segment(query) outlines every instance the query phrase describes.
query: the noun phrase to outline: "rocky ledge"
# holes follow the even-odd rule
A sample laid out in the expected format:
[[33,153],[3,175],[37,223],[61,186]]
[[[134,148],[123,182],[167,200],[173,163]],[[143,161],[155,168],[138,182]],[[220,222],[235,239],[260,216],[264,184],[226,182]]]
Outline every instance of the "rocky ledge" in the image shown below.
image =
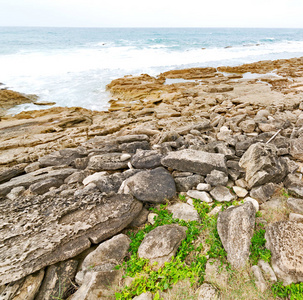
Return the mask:
[[[0,230],[0,299],[105,299],[113,297],[114,289],[127,284],[122,278],[124,270],[115,268],[131,255],[129,248],[131,241],[126,234],[128,230],[136,232],[146,224],[154,224],[157,213],[148,211],[153,207],[159,209],[160,204],[168,204],[166,208],[174,218],[185,222],[161,224],[145,235],[137,250],[140,259],[148,259],[155,270],[171,261],[186,238],[189,222],[203,223],[203,216],[193,203],[207,203],[209,216],[216,216],[216,229],[227,255],[227,261],[234,270],[241,270],[250,264],[252,239],[260,223],[264,225],[266,246],[271,252],[270,264],[260,260],[252,268],[257,288],[263,293],[268,290],[269,282],[280,280],[286,285],[303,282],[303,183],[302,179],[303,169],[303,58],[259,63],[238,67],[191,69],[172,71],[161,74],[156,78],[146,75],[135,77],[128,76],[114,81],[108,86],[113,95],[110,112],[94,112],[79,108],[56,108],[3,117],[0,123],[0,207],[1,211]],[[197,299],[217,299],[223,292],[209,274],[214,263],[208,255],[204,282],[195,292]],[[242,79],[243,72],[266,73],[276,69],[276,74],[259,75],[258,79]],[[152,294],[148,293],[136,299],[152,299]],[[179,83],[170,83],[175,78],[187,80]]]

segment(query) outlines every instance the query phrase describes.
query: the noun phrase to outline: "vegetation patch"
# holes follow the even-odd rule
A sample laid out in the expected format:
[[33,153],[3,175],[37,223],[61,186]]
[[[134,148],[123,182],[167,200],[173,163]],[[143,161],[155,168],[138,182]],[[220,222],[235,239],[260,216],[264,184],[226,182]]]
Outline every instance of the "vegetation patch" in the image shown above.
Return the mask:
[[287,286],[284,286],[282,282],[276,282],[271,288],[273,293],[275,297],[279,297],[284,299],[297,300],[302,300],[303,298],[303,282],[297,283],[298,284],[293,283]]

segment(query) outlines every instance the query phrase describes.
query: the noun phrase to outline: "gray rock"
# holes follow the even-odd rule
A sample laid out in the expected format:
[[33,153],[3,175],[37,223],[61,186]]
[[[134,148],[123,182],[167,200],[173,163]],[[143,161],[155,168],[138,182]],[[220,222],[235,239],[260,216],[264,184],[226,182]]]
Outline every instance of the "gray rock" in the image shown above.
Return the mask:
[[287,200],[287,204],[290,209],[294,212],[296,213],[303,214],[303,199],[294,198],[290,198]]
[[22,195],[25,190],[26,189],[22,186],[17,187],[13,188],[9,194],[7,194],[7,198],[11,200],[15,200],[16,199],[20,196]]
[[286,186],[288,190],[288,191],[293,192],[302,197],[303,197],[303,183],[301,178],[295,174],[288,174],[288,175],[284,181],[285,188]]
[[276,183],[280,183],[284,179],[287,174],[287,167],[285,161],[281,159],[277,156],[277,147],[271,144],[256,143],[249,147],[240,160],[239,165],[245,169],[246,173],[245,181],[247,181],[249,188],[265,184],[271,182]]
[[194,199],[201,200],[201,201],[209,203],[213,202],[213,200],[208,193],[203,191],[189,190],[187,193],[188,196]]
[[277,282],[277,278],[269,263],[262,260],[259,260],[258,262],[258,266],[259,266],[263,273],[265,278],[272,283],[273,283]]
[[30,173],[38,170],[39,168],[40,170],[40,164],[37,160],[37,162],[34,162],[25,167],[24,170],[26,173]]
[[0,221],[0,234],[2,238],[0,250],[0,285],[17,280],[44,267],[73,257],[90,247],[91,243],[98,243],[109,238],[128,226],[142,209],[142,204],[130,195],[114,195],[110,197],[104,197],[99,191],[86,195],[74,196],[66,198],[59,196],[35,196],[18,198],[18,202],[8,200],[1,204],[2,217]]
[[303,137],[302,137],[295,139],[291,140],[290,145],[290,152],[291,156],[295,158],[296,159],[303,161]]
[[40,167],[58,166],[61,165],[70,165],[75,159],[83,157],[84,156],[79,153],[78,149],[62,149],[64,150],[57,151],[43,157],[39,158],[38,162],[40,163]]
[[303,253],[303,223],[299,223],[290,221],[282,221],[271,224],[267,227],[265,236],[266,242],[266,246],[271,252],[271,265],[278,279],[283,281],[284,285],[288,285],[293,282],[295,283],[303,281],[303,259],[302,261]]
[[139,134],[137,135],[129,135],[121,136],[116,138],[116,142],[120,144],[126,143],[139,142],[145,141],[149,141],[149,137],[147,135],[143,134]]
[[217,201],[222,202],[229,202],[234,200],[237,199],[237,196],[234,194],[227,188],[223,186],[217,186],[210,192],[211,196]]
[[150,169],[155,168],[161,166],[161,162],[162,156],[158,151],[154,150],[148,151],[150,150],[138,150],[131,160],[131,163],[135,168],[140,169]]
[[146,208],[143,208],[136,218],[130,223],[129,227],[131,228],[135,228],[139,227],[143,225],[147,222],[148,218],[149,212]]
[[86,169],[89,161],[89,158],[87,157],[83,157],[85,158],[77,158],[73,161],[71,165],[77,169],[83,170]]
[[218,170],[223,172],[227,172],[225,158],[224,154],[211,153],[195,150],[186,149],[174,152],[170,152],[160,161],[164,166],[181,171],[186,171],[191,172],[202,175],[207,175],[213,170]]
[[53,178],[46,178],[46,179],[30,185],[29,189],[32,193],[36,194],[41,195],[47,192],[48,192],[51,187],[58,187],[62,185],[63,183],[63,181],[57,179],[52,177]]
[[18,176],[24,173],[25,172],[24,170],[27,165],[28,164],[21,164],[8,168],[10,169],[5,169],[5,170],[0,172],[0,184],[8,181],[13,178]]
[[106,241],[102,243],[93,251],[86,256],[83,262],[79,271],[76,276],[76,281],[80,286],[83,282],[85,277],[88,272],[100,272],[113,270],[115,266],[121,264],[124,258],[127,254],[131,240],[127,236],[123,234],[119,234]]
[[73,287],[72,283],[74,279],[77,270],[78,262],[77,260],[72,259],[65,261],[47,267],[43,281],[41,285],[38,293],[35,300],[51,300],[59,298],[65,299],[68,295],[68,293]]
[[63,181],[67,184],[82,183],[85,178],[87,177],[88,173],[87,171],[79,171],[77,172],[76,172],[67,177],[67,178]]
[[168,205],[167,210],[173,214],[173,218],[188,221],[201,221],[199,215],[195,209],[195,208],[188,204],[184,203],[177,203],[170,206],[169,207]]
[[138,256],[141,258],[149,259],[151,265],[155,262],[159,263],[157,266],[158,268],[164,265],[164,263],[170,261],[173,255],[175,255],[178,248],[182,241],[186,236],[186,232],[187,228],[177,225],[164,225],[156,228],[151,231],[146,235],[138,249]]
[[130,193],[137,199],[144,202],[159,203],[165,203],[165,199],[170,199],[175,196],[176,192],[175,182],[169,172],[162,167],[160,167],[155,169],[146,171],[142,171],[130,177],[122,183],[120,190],[121,193]]
[[251,197],[252,197],[262,202],[265,202],[271,198],[275,192],[278,186],[276,184],[272,183],[269,183],[258,187],[252,188],[250,192]]
[[103,154],[92,156],[89,159],[88,165],[88,169],[96,171],[115,170],[124,169],[128,168],[128,161],[121,161],[121,153],[106,153],[104,154]]
[[263,293],[266,291],[267,287],[265,280],[262,274],[262,272],[259,266],[255,265],[251,267],[251,269],[254,275],[255,279],[255,283],[258,289]]
[[34,172],[16,177],[7,182],[0,184],[0,196],[5,195],[10,192],[13,188],[20,186],[27,188],[31,185],[44,180],[51,178],[55,178],[59,181],[62,180],[62,181],[67,177],[76,171],[76,169],[61,167],[47,167],[49,168],[40,169]]
[[214,288],[211,284],[207,283],[203,283],[197,291],[198,295],[198,300],[217,300],[221,299],[218,292],[216,288]]
[[145,141],[135,141],[137,142],[126,143],[119,145],[119,149],[120,151],[124,151],[128,153],[136,153],[137,150],[150,150],[150,146],[149,142]]
[[222,212],[219,212],[217,224],[217,228],[220,238],[225,249],[227,253],[227,259],[234,268],[240,268],[244,267],[249,257],[250,252],[251,239],[253,235],[255,223],[255,218],[256,210],[251,202],[247,202],[240,206],[233,207],[226,210]]
[[188,177],[179,177],[175,178],[175,182],[176,186],[178,192],[185,192],[192,189],[198,185],[199,183],[204,181],[204,177],[196,174],[197,175],[186,176]]
[[235,157],[235,150],[231,148],[226,145],[224,144],[226,143],[218,143],[214,148],[214,150],[218,153],[225,155],[226,159],[231,159]]
[[205,179],[206,183],[210,184],[212,186],[225,186],[228,182],[228,177],[226,174],[226,173],[216,170],[212,170],[210,174],[207,175]]
[[210,184],[200,183],[197,185],[197,190],[202,191],[210,192],[209,191],[211,190],[211,186]]

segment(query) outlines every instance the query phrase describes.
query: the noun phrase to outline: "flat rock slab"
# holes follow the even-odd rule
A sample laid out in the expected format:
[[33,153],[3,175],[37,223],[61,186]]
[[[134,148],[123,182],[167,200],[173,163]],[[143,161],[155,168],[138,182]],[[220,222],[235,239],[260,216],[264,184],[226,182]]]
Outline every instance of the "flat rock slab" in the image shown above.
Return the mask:
[[226,210],[222,212],[219,212],[217,224],[217,228],[220,238],[225,249],[227,253],[227,258],[228,260],[234,268],[240,268],[244,267],[248,259],[250,252],[251,239],[253,235],[255,223],[255,218],[256,210],[251,202],[247,202],[240,206],[233,207]]
[[210,192],[211,196],[217,201],[222,202],[229,202],[234,200],[237,199],[237,196],[230,191],[227,187],[221,186],[217,186]]
[[164,166],[172,168],[180,171],[191,172],[202,175],[208,175],[212,170],[216,170],[221,171],[227,173],[225,158],[223,154],[214,153],[210,153],[202,151],[186,149],[179,151],[174,152],[170,152],[160,161]]
[[87,195],[63,197],[57,196],[43,196],[21,197],[14,201],[6,201],[0,202],[0,209],[2,216],[0,222],[0,285],[17,280],[44,267],[73,257],[90,247],[92,243],[98,243],[111,237],[126,227],[138,214],[142,208],[142,204],[130,195],[114,195],[110,197],[105,197],[98,191]]
[[170,206],[166,209],[173,214],[173,218],[179,219],[187,221],[201,221],[199,215],[195,209],[195,208],[188,204],[184,203],[177,203]]
[[303,233],[303,223],[301,223],[290,221],[279,221],[267,227],[265,236],[266,240],[266,246],[271,252],[271,264],[275,273],[279,279],[283,281],[283,283],[287,285],[293,282],[298,282],[303,281]]

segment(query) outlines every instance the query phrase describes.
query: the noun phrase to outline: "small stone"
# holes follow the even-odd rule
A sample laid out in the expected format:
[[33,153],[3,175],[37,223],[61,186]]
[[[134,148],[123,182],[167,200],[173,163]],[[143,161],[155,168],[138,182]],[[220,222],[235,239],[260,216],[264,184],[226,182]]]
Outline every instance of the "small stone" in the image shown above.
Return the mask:
[[103,177],[107,175],[107,172],[97,172],[93,174],[88,176],[84,179],[82,183],[83,183],[84,186],[86,186],[90,183],[93,183],[98,181],[103,178]]
[[171,206],[167,207],[167,210],[172,213],[173,213],[173,218],[188,221],[201,221],[201,220],[198,213],[197,212],[193,207],[188,204],[184,203],[176,203]]
[[38,182],[33,184],[29,187],[29,189],[31,192],[36,194],[41,195],[49,191],[51,187],[58,187],[64,183],[62,181],[55,178],[48,178],[43,181]]
[[28,166],[24,168],[24,170],[26,173],[30,173],[35,171],[39,169],[40,168],[40,164],[39,162],[35,162],[28,165]]
[[303,216],[302,214],[290,213],[289,215],[289,219],[290,221],[294,221],[298,222],[303,223]]
[[209,203],[213,202],[213,200],[208,193],[203,191],[189,190],[187,193],[188,196],[194,199],[201,200],[201,201]]
[[266,283],[263,276],[260,267],[256,265],[255,265],[251,267],[251,269],[253,273],[256,280],[255,282],[258,289],[263,293],[266,291],[267,287]]
[[246,133],[253,133],[255,129],[256,125],[255,121],[251,120],[246,120],[239,123],[239,127]]
[[7,194],[7,198],[13,201],[14,200],[18,198],[18,197],[22,195],[25,190],[26,189],[22,186],[17,187],[13,188],[9,194]]
[[124,154],[122,154],[120,158],[121,161],[123,162],[129,160],[132,156],[130,154],[126,153]]
[[258,263],[258,265],[261,269],[262,270],[265,277],[268,280],[272,283],[273,283],[277,282],[277,278],[269,263],[262,260],[259,260]]
[[273,183],[269,183],[258,187],[252,188],[250,192],[251,197],[252,197],[263,202],[265,202],[270,199],[276,190],[277,189],[277,185]]
[[200,183],[197,185],[197,190],[202,191],[210,192],[209,191],[211,190],[211,186],[210,184]]
[[206,176],[205,181],[212,186],[224,186],[227,184],[228,180],[228,176],[223,172],[216,170],[212,170],[211,173]]
[[235,181],[236,186],[242,187],[242,188],[246,189],[247,187],[247,182],[242,178]]
[[223,186],[217,186],[210,192],[211,196],[217,201],[222,202],[229,202],[234,200],[237,199],[237,196],[231,193],[231,191],[227,188]]
[[233,186],[233,190],[236,194],[238,197],[243,198],[248,194],[248,191],[245,189],[241,187],[235,186]]
[[221,211],[222,211],[222,207],[220,206],[216,206],[215,208],[211,210],[208,214],[208,216],[213,216],[217,214]]
[[149,213],[148,216],[148,222],[153,225],[155,222],[154,218],[158,216],[157,214],[153,213]]
[[194,174],[196,175],[192,175],[185,177],[177,177],[174,179],[176,184],[176,188],[178,192],[185,192],[194,188],[198,184],[204,180],[204,177],[200,175]]
[[287,200],[287,204],[290,209],[294,212],[296,213],[303,214],[303,199],[291,198],[290,198]]
[[250,202],[254,205],[256,212],[259,211],[259,205],[258,201],[250,197],[246,197],[244,200],[244,204],[246,202]]

